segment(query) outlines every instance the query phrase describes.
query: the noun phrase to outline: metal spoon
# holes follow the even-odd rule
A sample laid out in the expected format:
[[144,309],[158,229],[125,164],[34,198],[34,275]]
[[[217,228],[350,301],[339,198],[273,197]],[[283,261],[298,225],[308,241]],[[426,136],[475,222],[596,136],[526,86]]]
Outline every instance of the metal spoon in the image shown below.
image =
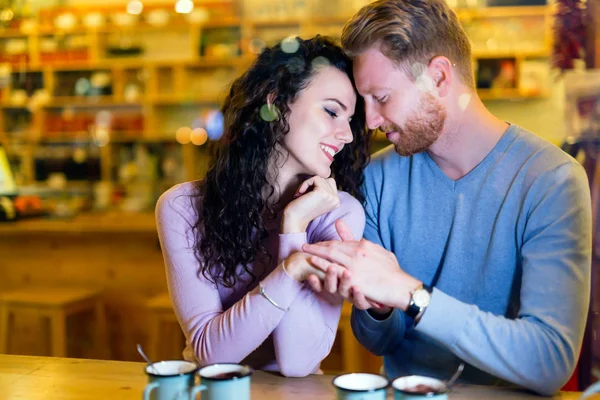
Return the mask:
[[446,384],[446,387],[448,391],[449,391],[451,387],[456,381],[461,374],[464,369],[464,361],[463,363],[462,361],[457,370],[454,374]]
[[147,363],[149,367],[150,365],[157,375],[159,372],[157,368],[156,368],[154,364],[147,356],[144,352],[142,348],[141,344],[137,344],[137,350],[138,352]]

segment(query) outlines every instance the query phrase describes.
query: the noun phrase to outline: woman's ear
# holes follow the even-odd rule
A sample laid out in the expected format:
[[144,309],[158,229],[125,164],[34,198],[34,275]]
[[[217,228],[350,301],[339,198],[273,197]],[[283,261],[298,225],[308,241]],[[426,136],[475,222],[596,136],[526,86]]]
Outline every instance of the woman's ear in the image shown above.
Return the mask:
[[270,109],[274,103],[276,96],[275,92],[272,92],[267,95],[267,104]]
[[276,96],[274,92],[272,92],[267,95],[267,100],[266,98],[267,103],[260,108],[260,116],[264,121],[271,122],[279,118],[279,111],[277,107],[274,103]]

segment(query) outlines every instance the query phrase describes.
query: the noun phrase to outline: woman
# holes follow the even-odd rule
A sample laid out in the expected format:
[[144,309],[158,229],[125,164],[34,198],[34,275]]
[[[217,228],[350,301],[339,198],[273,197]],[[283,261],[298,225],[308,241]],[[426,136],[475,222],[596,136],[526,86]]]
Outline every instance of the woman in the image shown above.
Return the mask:
[[368,161],[369,134],[365,129],[364,106],[353,85],[351,64],[340,48],[328,39],[318,36],[309,40],[296,39],[297,50],[281,44],[264,50],[248,71],[233,83],[223,108],[226,142],[204,180],[178,185],[163,194],[157,205],[157,223],[166,266],[168,284],[175,311],[187,339],[186,358],[198,361],[202,365],[226,362],[245,363],[255,368],[280,372],[287,376],[304,376],[317,371],[333,345],[343,301],[331,295],[317,295],[304,283],[308,275],[321,273],[312,267],[301,248],[302,244],[339,238],[333,223],[342,217],[357,237],[361,237],[365,221],[360,190],[364,167]]

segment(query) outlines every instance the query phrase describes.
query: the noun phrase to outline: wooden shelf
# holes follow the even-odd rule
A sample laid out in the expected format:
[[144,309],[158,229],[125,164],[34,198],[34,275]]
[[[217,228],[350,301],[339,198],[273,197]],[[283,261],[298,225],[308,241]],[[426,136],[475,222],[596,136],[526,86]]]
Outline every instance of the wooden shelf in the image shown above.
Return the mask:
[[223,27],[233,27],[242,25],[242,19],[236,17],[234,18],[226,18],[216,21],[208,21],[197,24],[193,23],[190,23],[192,26],[207,29]]
[[[24,86],[8,87],[0,103],[0,129],[8,129],[14,116],[12,110],[28,110],[32,113],[21,133],[11,134],[11,141],[23,143],[22,172],[24,183],[35,180],[33,157],[37,146],[44,144],[94,142],[90,135],[45,131],[51,127],[58,130],[64,127],[50,124],[47,114],[59,114],[65,106],[75,108],[75,112],[92,113],[106,107],[116,112],[131,111],[142,114],[143,125],[130,125],[155,130],[139,132],[111,132],[109,144],[100,150],[101,179],[113,180],[114,161],[111,155],[111,144],[117,146],[122,143],[176,143],[175,132],[160,132],[171,128],[171,118],[182,118],[180,114],[198,113],[201,108],[221,106],[227,94],[226,88],[215,94],[196,89],[207,87],[197,82],[193,89],[190,83],[197,79],[210,79],[209,74],[220,68],[227,69],[213,86],[216,92],[257,58],[246,45],[254,38],[266,39],[268,29],[297,32],[302,35],[314,34],[343,25],[351,18],[349,6],[339,7],[339,16],[326,16],[318,9],[309,9],[304,17],[255,19],[235,16],[236,6],[224,8],[229,17],[221,18],[214,17],[205,22],[193,22],[184,16],[172,14],[168,23],[162,26],[154,26],[140,21],[135,26],[122,27],[111,24],[95,29],[79,25],[67,31],[46,25],[40,25],[26,32],[19,29],[0,30],[0,39],[21,38],[27,41],[27,49],[20,59],[30,61],[26,64],[12,63],[12,72],[41,73],[43,89],[50,95],[47,103],[31,109],[29,99],[23,104],[11,104],[11,91]],[[544,28],[536,28],[546,41],[540,44],[546,48],[529,51],[491,51],[485,50],[472,52],[474,60],[516,58],[516,72],[525,59],[549,57],[551,53],[550,24],[554,6],[527,6],[523,7],[495,7],[455,10],[463,23],[479,19],[485,23],[504,24],[511,18],[543,18]],[[111,76],[112,96],[75,96],[51,97],[61,85],[73,85],[77,76],[66,76],[70,71],[84,71],[81,75],[89,76],[95,71],[104,71]],[[231,58],[201,57],[199,53],[206,30],[232,27],[232,33],[243,46],[241,56]],[[147,51],[140,55],[106,58],[106,50],[111,34],[117,36],[121,33],[131,36],[138,34]],[[518,89],[478,90],[480,97],[485,100],[516,100],[542,98],[549,93],[526,93]],[[44,54],[41,50],[47,39],[64,35],[85,46],[57,51],[55,55]],[[182,146],[181,151],[185,180],[196,179],[198,161],[194,146]],[[80,17],[89,12],[100,12],[107,17],[112,13],[104,4],[92,8],[78,7],[65,7],[60,11],[71,12]],[[135,76],[141,80],[140,97],[131,102],[124,100],[130,82]],[[197,0],[196,5],[208,3],[237,5],[236,0]],[[54,10],[39,21],[50,20],[58,10]],[[168,7],[147,5],[147,10]],[[376,140],[384,140],[385,134],[375,135]],[[7,137],[0,132],[0,140],[7,141]],[[167,8],[172,12],[172,4]]]
[[[109,142],[119,144],[139,142],[142,143],[177,143],[174,132],[168,136],[166,132],[130,132],[118,131],[116,132],[112,132]],[[80,143],[93,143],[94,141],[88,134],[84,137],[75,137],[71,136],[59,137],[42,137],[35,139],[26,139],[19,142],[20,145],[40,145]],[[69,135],[73,135],[73,132],[49,132],[45,134],[52,136]]]
[[309,19],[309,23],[313,25],[342,25],[349,21],[350,20],[352,16],[334,16],[332,17],[316,17]]
[[543,58],[548,57],[552,54],[550,49],[539,49],[541,50],[523,51],[473,51],[472,56],[475,59],[484,59],[507,58]]
[[505,100],[509,99],[513,100],[524,99],[536,99],[547,98],[550,94],[547,92],[536,93],[526,92],[516,88],[511,88],[507,89],[479,89],[477,90],[479,97],[483,100]]
[[250,26],[261,28],[277,27],[292,26],[301,25],[307,22],[307,19],[301,18],[274,18],[270,19],[259,19],[249,20],[248,22]]
[[19,29],[3,29],[5,30],[0,30],[0,38],[24,38],[29,36],[32,34],[23,32]]
[[204,94],[201,96],[186,96],[167,94],[157,95],[152,98],[151,103],[155,105],[192,105],[214,103],[221,103],[225,99],[226,93],[225,91],[221,93],[208,94]]
[[115,101],[115,96],[61,96],[57,97],[53,97],[50,102],[41,107],[47,108],[74,107],[89,107],[100,106],[123,107],[140,107],[143,105],[139,102],[130,102],[120,101],[122,102]]
[[8,102],[2,102],[4,103],[0,103],[0,108],[3,109],[28,109],[28,105],[26,104],[19,105],[10,103]]
[[61,62],[47,62],[43,64],[35,64],[31,63],[24,68],[17,65],[14,66],[14,72],[61,72],[95,70],[117,70],[151,68],[161,68],[179,66],[183,66],[195,68],[232,67],[238,67],[247,65],[256,58],[253,56],[240,56],[232,58],[204,57],[197,57],[189,59],[145,59],[137,57],[123,57],[111,59],[104,58],[96,61],[91,60],[83,61]]
[[496,6],[477,8],[469,8],[455,9],[455,11],[460,20],[469,19],[493,18],[524,17],[540,16],[538,17],[551,16],[555,9],[555,6],[543,5],[540,6]]

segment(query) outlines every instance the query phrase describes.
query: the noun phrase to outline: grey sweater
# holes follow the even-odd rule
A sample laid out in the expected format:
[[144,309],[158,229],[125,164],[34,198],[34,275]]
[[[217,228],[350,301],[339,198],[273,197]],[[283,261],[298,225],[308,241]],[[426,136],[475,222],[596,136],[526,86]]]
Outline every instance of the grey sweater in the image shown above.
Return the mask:
[[560,389],[573,372],[580,351],[590,297],[591,207],[589,184],[584,170],[572,157],[524,129],[511,125],[487,157],[463,178],[453,181],[445,175],[427,153],[406,157],[398,156],[390,146],[377,154],[367,169],[364,188],[367,196],[365,238],[395,253],[402,269],[434,288],[431,302],[416,328],[403,312],[396,310],[385,320],[377,321],[368,312],[353,310],[352,326],[357,339],[373,353],[383,355],[386,374],[392,378],[402,375],[419,374],[448,379],[463,359],[467,364],[462,381],[481,384],[513,383],[543,394],[551,394]]

